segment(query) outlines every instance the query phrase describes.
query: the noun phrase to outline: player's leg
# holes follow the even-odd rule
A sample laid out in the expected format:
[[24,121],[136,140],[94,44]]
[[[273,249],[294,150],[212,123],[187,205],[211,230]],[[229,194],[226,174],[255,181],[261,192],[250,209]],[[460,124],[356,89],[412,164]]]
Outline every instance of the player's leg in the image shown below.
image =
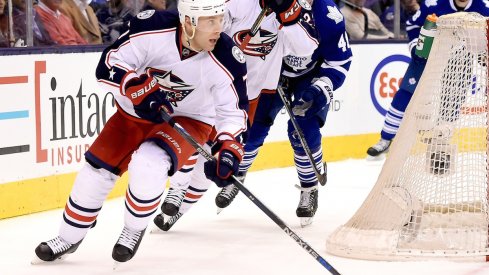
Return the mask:
[[[133,154],[128,168],[129,176],[129,186],[126,194],[125,211],[125,219],[123,231],[113,249],[112,258],[118,262],[124,262],[130,260],[136,253],[145,231],[153,213],[157,210],[168,176],[178,171],[196,150],[178,134],[178,132],[166,123],[162,123],[154,126],[152,131],[141,145]],[[181,117],[173,118],[183,127],[201,144],[206,141],[211,130],[210,126],[192,119]]]
[[63,219],[59,231],[59,236],[51,240],[41,243],[35,250],[37,256],[44,261],[53,261],[75,251],[89,230],[94,224],[98,214],[106,197],[113,187],[119,175],[126,171],[130,156],[145,133],[145,126],[150,130],[149,124],[138,124],[125,118],[117,111],[109,120],[98,137],[91,146],[85,155],[87,162],[77,175],[63,214]]
[[377,158],[385,153],[387,153],[393,139],[397,133],[404,115],[406,109],[417,86],[419,80],[422,74],[426,64],[426,59],[417,56],[413,54],[413,57],[404,76],[400,87],[394,97],[390,107],[385,117],[384,124],[381,133],[381,139],[374,145],[368,148],[367,152],[369,159],[373,159]]
[[[276,116],[284,105],[277,92],[273,91],[268,93],[263,92],[260,96],[256,110],[254,114],[253,122],[248,132],[248,137],[244,147],[245,153],[242,161],[239,167],[239,171],[237,177],[243,183],[247,172],[258,155],[259,148],[263,145],[264,141],[267,136],[271,126],[272,126]],[[221,190],[216,197],[216,205],[221,209],[227,207],[234,199],[238,193],[238,188],[233,185],[229,185]]]
[[181,205],[188,187],[189,187],[191,176],[198,158],[199,154],[196,152],[189,158],[182,168],[173,175],[170,179],[170,186],[167,194],[162,205],[162,213],[168,216],[173,216],[177,214]]
[[[305,226],[311,223],[318,206],[318,180],[315,174],[311,163],[302,145],[298,135],[290,120],[288,123],[288,134],[294,153],[294,160],[300,184],[300,198],[298,206],[296,210],[296,214],[301,220],[301,225]],[[316,115],[308,119],[298,119],[296,120],[305,137],[305,140],[311,151],[315,164],[319,171],[323,172],[323,163],[321,142],[322,136],[319,129],[324,125],[329,105]]]
[[[190,179],[185,178],[180,178],[177,180],[182,180],[190,184],[187,189],[184,197],[177,214],[173,216],[169,217],[165,217],[161,214],[155,217],[154,221],[158,228],[164,231],[168,231],[190,208],[196,204],[205,193],[208,189],[212,182],[206,178],[204,171],[204,164],[206,160],[203,156],[199,155],[197,161],[193,170],[191,173],[187,173],[187,176],[190,176]],[[210,147],[207,143],[203,146],[206,150],[210,151]],[[171,185],[175,177],[172,177],[170,181]]]

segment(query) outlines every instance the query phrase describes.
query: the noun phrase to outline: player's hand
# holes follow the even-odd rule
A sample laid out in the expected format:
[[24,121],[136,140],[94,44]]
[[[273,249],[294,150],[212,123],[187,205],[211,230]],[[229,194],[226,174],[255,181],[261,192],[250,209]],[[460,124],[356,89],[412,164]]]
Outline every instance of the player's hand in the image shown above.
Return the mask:
[[156,123],[162,123],[163,120],[160,114],[160,108],[163,108],[169,114],[173,113],[173,109],[165,93],[160,90],[157,80],[153,77],[143,73],[141,76],[132,78],[133,79],[128,80],[124,86],[123,93],[130,99],[134,106],[135,113],[141,118]]
[[292,104],[292,111],[295,116],[299,119],[308,119],[316,115],[320,111],[325,108],[329,108],[329,105],[333,98],[333,87],[330,80],[327,78],[323,78],[317,80],[311,85],[305,89],[297,93]]
[[296,23],[299,21],[302,8],[296,0],[261,0],[262,7],[269,7],[276,15],[278,21],[285,26],[291,25]]
[[216,157],[216,161],[207,161],[204,165],[204,170],[206,177],[216,183],[217,186],[224,187],[232,183],[230,179],[231,175],[237,175],[239,164],[242,160],[244,153],[243,146],[238,142],[229,134],[220,134],[215,145],[213,146],[212,151]]

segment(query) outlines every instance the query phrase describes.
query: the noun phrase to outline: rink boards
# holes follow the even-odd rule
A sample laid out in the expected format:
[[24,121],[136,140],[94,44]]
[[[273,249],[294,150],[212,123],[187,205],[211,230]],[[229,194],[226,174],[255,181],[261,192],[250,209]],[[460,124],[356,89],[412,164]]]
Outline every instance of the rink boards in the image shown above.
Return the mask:
[[[9,64],[0,68],[0,195],[0,219],[51,209],[64,206],[76,174],[84,162],[83,155],[115,110],[113,96],[101,90],[96,81],[94,72],[101,52],[86,53],[44,54],[24,54],[12,56],[0,56],[0,64]],[[403,43],[352,45],[354,56],[351,68],[344,86],[334,93],[335,97],[330,107],[326,125],[322,130],[325,161],[332,161],[353,158],[363,158],[368,147],[377,141],[385,113],[398,87],[409,61],[407,45]],[[293,165],[292,151],[287,138],[287,115],[282,109],[252,170],[258,170]],[[121,196],[124,192],[127,180],[123,176],[109,197]]]

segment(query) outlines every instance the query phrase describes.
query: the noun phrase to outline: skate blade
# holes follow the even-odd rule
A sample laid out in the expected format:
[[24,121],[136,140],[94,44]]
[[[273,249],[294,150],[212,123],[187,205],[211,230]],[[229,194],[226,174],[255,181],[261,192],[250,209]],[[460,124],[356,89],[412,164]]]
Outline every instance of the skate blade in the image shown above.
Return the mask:
[[156,225],[150,230],[150,234],[159,234],[163,232],[165,232],[157,226]]
[[113,266],[113,271],[115,271],[119,266],[120,268],[121,263],[117,261],[114,261]]
[[31,265],[48,264],[50,264],[57,263],[66,259],[70,254],[66,254],[58,258],[53,261],[45,261],[41,259],[36,255],[34,257],[31,261]]
[[218,206],[216,213],[218,215],[222,212],[224,208],[219,208]]
[[385,159],[387,154],[385,153],[383,153],[377,156],[373,156],[367,155],[366,160],[369,161],[373,162],[377,161],[381,161]]
[[31,261],[31,265],[36,265],[40,264],[49,263],[45,261],[40,259],[41,258],[37,257],[37,254]]
[[303,228],[309,226],[313,221],[313,217],[301,217],[300,219],[301,227]]

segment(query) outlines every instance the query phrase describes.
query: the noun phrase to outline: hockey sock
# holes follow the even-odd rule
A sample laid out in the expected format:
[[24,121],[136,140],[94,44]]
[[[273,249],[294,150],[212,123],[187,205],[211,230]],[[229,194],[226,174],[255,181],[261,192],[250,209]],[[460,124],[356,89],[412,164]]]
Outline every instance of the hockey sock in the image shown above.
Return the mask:
[[[308,157],[305,152],[296,150],[294,150],[294,160],[298,175],[301,187],[306,188],[311,187],[317,185],[318,181]],[[320,147],[312,150],[312,155],[316,164],[316,165],[321,173],[323,168],[322,161],[323,163],[322,156],[322,150],[321,145]]]
[[162,194],[165,188],[168,172],[171,166],[171,158],[164,150],[152,142],[144,142],[133,154],[128,167],[129,177],[129,185],[126,194],[125,207],[125,226],[130,229],[136,231],[144,230],[147,226],[153,213],[158,209]]
[[[179,212],[185,213],[194,205],[198,202],[198,201],[208,189],[212,182],[205,177],[204,168],[204,164],[206,160],[203,156],[199,156],[193,172],[191,178],[190,185],[187,189],[187,192],[181,205]],[[209,149],[208,145],[205,145],[204,148]]]
[[256,149],[252,151],[246,151],[246,145],[245,148],[245,153],[242,161],[239,166],[239,172],[243,173],[247,172],[253,163],[256,158],[258,154],[259,148]]
[[412,96],[410,92],[401,88],[395,95],[392,102],[390,107],[385,117],[385,119],[381,134],[382,139],[389,140],[393,139],[397,133],[406,109]]
[[77,176],[63,214],[63,221],[59,230],[59,235],[62,239],[71,244],[77,243],[83,239],[96,218],[101,209],[102,205],[108,194],[112,189],[116,181],[119,177],[111,173],[104,169],[97,169],[86,163]]

